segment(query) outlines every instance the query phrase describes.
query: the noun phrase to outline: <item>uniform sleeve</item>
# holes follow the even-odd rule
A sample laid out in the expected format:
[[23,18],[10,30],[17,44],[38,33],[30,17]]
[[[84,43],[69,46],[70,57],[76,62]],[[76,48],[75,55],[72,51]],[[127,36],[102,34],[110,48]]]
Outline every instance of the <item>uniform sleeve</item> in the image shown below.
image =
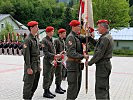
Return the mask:
[[31,60],[30,55],[31,57],[30,53],[31,55],[30,50],[30,41],[27,39],[26,39],[23,45],[23,50],[24,60],[27,68],[31,68],[31,65],[30,58]]
[[101,39],[100,44],[96,47],[93,57],[91,59],[88,63],[89,67],[90,66],[95,63],[97,63],[101,58],[102,60],[102,58],[104,55],[106,50],[109,43],[109,40],[105,37]]
[[43,52],[45,57],[50,59],[54,59],[55,54],[54,53],[50,53],[48,49],[49,48],[48,43],[47,44],[45,40],[42,40],[42,46]]
[[[90,36],[88,38],[88,42],[90,42],[95,46],[97,42],[95,39]],[[86,37],[80,36],[80,39],[81,43],[86,43]]]
[[93,44],[95,47],[97,43],[97,41],[95,39],[90,36],[88,38],[89,42]]
[[60,47],[59,49],[60,45],[58,40],[54,40],[54,44],[56,51],[57,54],[61,53],[59,51]]
[[67,55],[67,56],[72,58],[83,59],[85,57],[83,55],[78,53],[77,51],[76,53],[76,43],[75,39],[71,36],[69,37],[68,38],[66,41]]

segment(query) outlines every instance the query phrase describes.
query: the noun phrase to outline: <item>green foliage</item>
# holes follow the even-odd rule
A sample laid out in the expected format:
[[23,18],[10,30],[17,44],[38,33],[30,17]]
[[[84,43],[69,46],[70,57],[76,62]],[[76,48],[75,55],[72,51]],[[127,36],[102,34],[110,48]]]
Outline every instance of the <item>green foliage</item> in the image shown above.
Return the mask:
[[14,9],[14,5],[10,2],[12,1],[4,0],[6,1],[2,0],[0,2],[0,13],[4,14],[8,14],[15,15],[13,14],[17,11]]
[[[131,56],[132,58],[133,54],[133,50],[113,50],[113,56]],[[90,54],[88,55],[93,55],[94,53],[94,51],[92,51],[88,53]]]
[[130,7],[131,6],[133,5],[133,0],[129,0]]
[[13,17],[20,22],[26,25],[27,25],[27,22],[31,20],[33,20],[34,12],[35,14],[34,9],[33,2],[32,2],[25,0],[15,0],[14,2],[13,0],[14,8],[16,11],[14,16]]
[[67,33],[68,35],[71,30],[71,27],[69,25],[70,21],[73,19],[72,14],[72,9],[69,7],[67,7],[64,13],[63,20],[60,27],[65,28],[67,31]]
[[77,19],[78,20],[79,13],[78,15],[79,11],[79,3],[75,4],[72,8],[72,15],[73,19]]
[[110,21],[111,22],[110,27],[111,25],[111,28],[123,27],[127,27],[129,24],[130,17],[129,14],[129,5],[127,1],[125,0],[93,0],[93,4],[94,20],[95,24],[97,20],[102,19],[106,19]]
[[131,18],[130,22],[130,26],[133,27],[133,6],[130,7],[130,12],[129,13]]
[[133,56],[133,50],[113,50],[113,55],[116,56]]
[[8,33],[12,33],[14,30],[12,25],[10,25],[7,21],[5,24],[5,28],[2,29],[0,33],[0,40],[4,40],[4,35],[7,40],[8,34]]
[[[39,22],[39,28],[43,29],[47,27],[48,26],[54,26],[57,31],[60,27],[68,29],[67,30],[67,34],[69,33],[71,29],[70,30],[69,22],[73,19],[78,19],[79,5],[79,0],[70,0],[70,2],[69,4],[61,2],[57,2],[57,0],[0,0],[0,13],[3,14],[10,14],[17,20],[25,25],[27,25],[27,22],[33,20],[35,20]],[[128,1],[124,0],[92,0],[93,2],[93,6],[94,22],[96,23],[97,20],[102,19],[106,19],[110,21],[111,22],[110,26],[112,27],[110,28],[124,27],[129,25],[130,16],[131,18],[130,24],[132,27],[132,18],[133,14],[132,16],[133,7],[130,8],[130,15],[129,17],[129,6]]]

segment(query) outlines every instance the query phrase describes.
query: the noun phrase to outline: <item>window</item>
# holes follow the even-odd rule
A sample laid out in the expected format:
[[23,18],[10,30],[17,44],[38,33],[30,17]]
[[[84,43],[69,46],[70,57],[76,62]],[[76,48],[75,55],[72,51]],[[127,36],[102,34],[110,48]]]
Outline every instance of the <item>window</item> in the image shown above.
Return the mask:
[[119,42],[117,41],[116,43],[116,47],[119,47]]
[[4,24],[1,24],[1,28],[4,28]]

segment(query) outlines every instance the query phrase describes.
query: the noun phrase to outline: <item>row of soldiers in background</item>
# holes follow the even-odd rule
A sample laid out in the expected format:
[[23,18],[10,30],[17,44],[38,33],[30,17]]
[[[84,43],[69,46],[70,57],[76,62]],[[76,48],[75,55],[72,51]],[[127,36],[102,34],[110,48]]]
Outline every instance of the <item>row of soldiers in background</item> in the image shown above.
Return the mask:
[[9,42],[3,42],[1,39],[0,44],[0,55],[3,55],[1,54],[6,55],[22,55],[22,50],[23,46],[22,42],[17,41],[11,42],[13,41]]
[[7,38],[6,38],[4,34],[4,40],[0,40],[0,55],[3,55],[1,54],[6,55],[17,55],[21,56],[22,54],[23,45],[23,41],[27,36],[27,35],[25,32],[24,35],[20,36],[20,35],[18,32],[16,35],[17,40],[14,40],[14,33],[12,33],[12,38],[9,32]]

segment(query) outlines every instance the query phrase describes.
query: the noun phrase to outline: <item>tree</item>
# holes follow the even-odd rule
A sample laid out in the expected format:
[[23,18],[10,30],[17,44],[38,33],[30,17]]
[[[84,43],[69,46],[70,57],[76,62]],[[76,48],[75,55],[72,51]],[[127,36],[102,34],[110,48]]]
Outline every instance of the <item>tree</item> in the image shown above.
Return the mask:
[[11,2],[13,2],[15,10],[16,10],[15,15],[13,17],[17,20],[25,25],[27,25],[27,22],[33,20],[33,17],[35,13],[34,10],[33,2],[32,2],[25,0],[14,0]]
[[74,1],[72,0],[71,0],[68,5],[70,7],[72,7],[74,5]]
[[133,0],[129,0],[130,8],[133,4]]
[[131,18],[130,22],[130,26],[133,27],[133,6],[130,7],[130,12],[129,13]]
[[6,1],[1,0],[0,3],[1,1],[0,8],[0,13],[3,14],[9,14],[14,15],[16,11],[14,8],[14,6],[11,2],[7,0],[8,1],[4,0]]
[[5,22],[5,28],[2,29],[0,33],[0,40],[4,40],[4,35],[6,38],[7,40],[8,34],[9,33],[15,32],[14,31],[13,26],[7,22]]
[[102,19],[106,19],[110,21],[111,22],[110,26],[112,27],[110,28],[125,27],[129,26],[129,22],[130,18],[129,13],[129,5],[127,1],[125,0],[93,0],[93,4],[94,18],[94,20],[95,24],[97,20]]
[[78,19],[79,13],[79,3],[75,3],[77,4],[73,5],[72,10],[72,15],[73,19]]
[[72,9],[69,7],[67,7],[64,13],[63,20],[60,27],[65,28],[67,31],[67,33],[68,35],[71,30],[70,26],[69,25],[70,21],[73,19],[72,14]]

